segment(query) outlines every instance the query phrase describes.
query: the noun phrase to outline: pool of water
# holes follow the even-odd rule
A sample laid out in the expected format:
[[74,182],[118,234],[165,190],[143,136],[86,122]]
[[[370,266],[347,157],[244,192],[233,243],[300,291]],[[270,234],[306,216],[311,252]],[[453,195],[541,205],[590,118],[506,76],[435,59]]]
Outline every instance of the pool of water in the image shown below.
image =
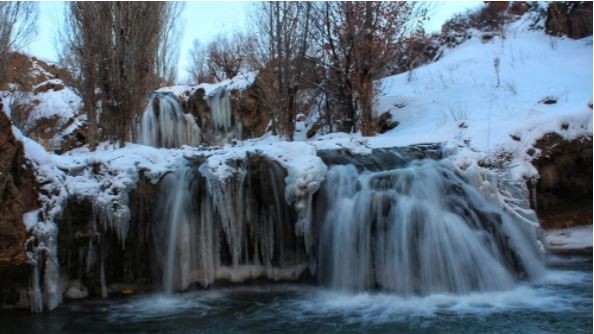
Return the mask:
[[400,296],[382,292],[352,293],[340,292],[307,285],[284,285],[246,286],[190,292],[168,296],[157,294],[117,299],[68,302],[51,312],[33,314],[23,311],[0,311],[0,333],[221,333],[230,332],[253,333],[392,333],[396,332],[419,333],[587,333],[592,332],[592,258],[573,258],[549,259],[550,270],[547,275],[537,282],[520,285],[509,291],[460,295]]

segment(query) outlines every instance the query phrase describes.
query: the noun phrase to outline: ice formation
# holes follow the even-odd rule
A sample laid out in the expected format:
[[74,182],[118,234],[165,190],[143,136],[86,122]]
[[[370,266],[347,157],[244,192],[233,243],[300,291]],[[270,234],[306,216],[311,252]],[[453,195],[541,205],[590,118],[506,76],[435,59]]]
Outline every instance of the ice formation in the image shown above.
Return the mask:
[[205,161],[199,164],[187,163],[179,165],[176,171],[165,176],[162,184],[155,216],[155,235],[159,236],[157,244],[157,258],[163,269],[163,289],[168,292],[185,289],[195,283],[207,287],[219,278],[235,282],[262,277],[274,280],[298,278],[307,268],[307,258],[295,245],[299,243],[293,225],[289,224],[290,209],[284,198],[284,168],[258,155],[249,155],[242,158],[226,161],[225,164],[231,164],[232,173],[222,178]]
[[232,114],[231,103],[229,93],[225,86],[219,86],[212,92],[207,96],[206,100],[210,108],[213,121],[215,128],[218,130],[224,131],[226,133],[231,130],[232,124]]
[[169,148],[178,147],[182,145],[196,146],[200,144],[201,138],[201,131],[191,114],[185,114],[182,110],[180,103],[174,95],[169,93],[153,93],[149,98],[149,102],[137,127],[137,141],[142,144],[157,147],[164,147]]

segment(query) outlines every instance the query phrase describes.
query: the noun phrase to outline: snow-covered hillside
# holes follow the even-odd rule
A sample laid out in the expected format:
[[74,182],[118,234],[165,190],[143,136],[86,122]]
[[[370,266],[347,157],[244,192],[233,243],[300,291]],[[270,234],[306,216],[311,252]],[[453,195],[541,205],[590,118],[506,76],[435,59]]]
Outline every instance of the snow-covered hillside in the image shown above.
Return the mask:
[[[377,114],[388,110],[399,123],[398,127],[384,134],[369,138],[369,145],[378,147],[401,146],[420,143],[441,142],[475,152],[474,157],[483,159],[509,152],[519,165],[530,159],[526,152],[533,144],[547,132],[556,132],[566,139],[572,139],[582,135],[592,135],[592,36],[577,40],[549,36],[542,31],[529,31],[530,18],[526,17],[507,26],[504,35],[483,39],[481,31],[474,31],[471,39],[452,49],[447,49],[438,61],[416,69],[412,72],[381,79],[382,93],[376,105]],[[531,171],[527,166],[521,173]]]

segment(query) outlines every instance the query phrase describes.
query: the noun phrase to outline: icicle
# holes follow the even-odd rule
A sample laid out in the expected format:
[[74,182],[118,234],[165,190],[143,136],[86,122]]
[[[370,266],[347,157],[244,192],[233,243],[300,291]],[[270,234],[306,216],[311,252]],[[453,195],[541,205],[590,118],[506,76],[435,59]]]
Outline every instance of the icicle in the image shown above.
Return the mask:
[[220,86],[212,93],[207,97],[207,102],[211,110],[211,115],[216,129],[222,130],[226,133],[231,130],[232,116],[231,102],[228,91],[225,86]]
[[206,177],[208,193],[212,198],[212,202],[216,211],[220,217],[220,223],[230,249],[233,267],[239,265],[241,258],[244,235],[245,220],[244,211],[244,201],[242,197],[244,193],[246,170],[242,168],[235,169],[233,177],[225,180],[221,180],[216,176],[211,174],[205,164],[200,167],[200,172]]
[[102,298],[107,298],[108,296],[107,286],[105,273],[105,269],[103,249],[102,249],[100,253],[100,276],[101,290],[101,294]]
[[140,122],[137,127],[136,134],[138,142],[145,145],[170,148],[185,145],[196,146],[200,144],[201,138],[201,131],[192,115],[183,113],[181,106],[176,97],[171,94],[155,93],[149,97],[149,102]]
[[32,278],[30,291],[29,296],[31,303],[31,312],[41,312],[43,309],[43,299],[42,292],[40,286],[40,271],[38,259],[38,255],[36,253],[33,257],[29,262],[32,266]]

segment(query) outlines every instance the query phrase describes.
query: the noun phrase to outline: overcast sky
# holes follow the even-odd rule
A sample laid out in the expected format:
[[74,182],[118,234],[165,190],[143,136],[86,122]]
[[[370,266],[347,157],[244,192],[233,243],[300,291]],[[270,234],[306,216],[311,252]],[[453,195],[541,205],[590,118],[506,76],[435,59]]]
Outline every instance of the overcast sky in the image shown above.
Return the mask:
[[[205,1],[203,2],[189,2],[185,4],[185,8],[180,19],[184,27],[180,50],[180,59],[178,69],[179,78],[185,78],[188,65],[189,52],[193,40],[197,39],[204,43],[208,42],[217,34],[247,29],[248,19],[248,14],[254,2],[216,1]],[[49,61],[57,61],[57,32],[64,20],[64,2],[39,2],[40,9],[38,25],[38,34],[25,51],[30,54]],[[439,30],[443,22],[456,13],[482,5],[482,1],[466,1],[462,2],[440,2],[431,4],[430,20],[425,28],[430,32]]]

